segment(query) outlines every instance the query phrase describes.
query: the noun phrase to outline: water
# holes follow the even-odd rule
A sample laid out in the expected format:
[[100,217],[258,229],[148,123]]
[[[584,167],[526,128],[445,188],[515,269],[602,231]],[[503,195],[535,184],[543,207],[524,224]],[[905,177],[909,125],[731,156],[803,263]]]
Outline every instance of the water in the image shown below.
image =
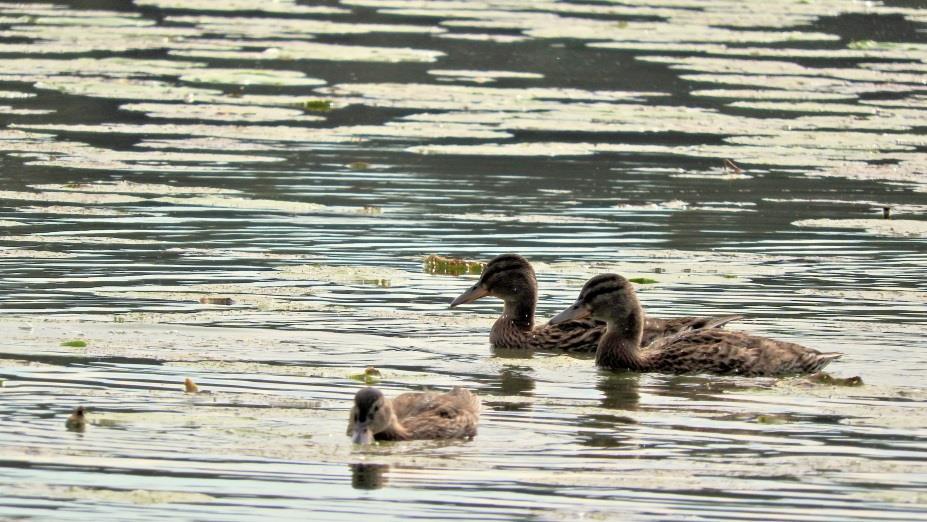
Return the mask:
[[[869,3],[649,2],[647,6],[601,2],[227,2],[104,0],[0,5],[0,299],[4,345],[0,352],[0,517],[15,519],[254,519],[267,518],[380,519],[909,520],[927,518],[925,288],[924,72],[926,11],[916,2]],[[847,354],[829,368],[836,376],[862,376],[863,388],[830,387],[802,380],[620,374],[596,370],[590,357],[490,351],[487,333],[501,306],[491,299],[450,311],[447,306],[474,278],[426,274],[421,259],[430,253],[484,260],[507,250],[528,256],[539,273],[541,321],[570,303],[587,277],[609,271],[658,280],[639,289],[646,309],[655,316],[744,313],[741,329]],[[474,441],[414,442],[353,449],[344,433],[356,376],[369,364],[381,369],[385,393],[466,385],[485,401],[479,435]],[[77,404],[88,406],[91,424],[83,434],[65,431],[64,419]],[[199,304],[201,296],[229,296],[233,306]],[[208,393],[182,394],[186,376]],[[894,220],[881,220],[882,206],[892,206]],[[86,348],[62,346],[79,338]]]

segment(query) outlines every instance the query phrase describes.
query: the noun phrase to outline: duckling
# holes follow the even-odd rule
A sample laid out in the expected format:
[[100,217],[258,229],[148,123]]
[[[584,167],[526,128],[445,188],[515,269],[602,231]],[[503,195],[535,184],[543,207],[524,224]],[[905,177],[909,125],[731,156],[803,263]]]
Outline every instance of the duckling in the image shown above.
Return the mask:
[[684,331],[670,337],[660,338],[641,349],[645,317],[633,287],[627,279],[615,274],[604,274],[592,278],[584,286],[576,302],[551,320],[553,324],[589,317],[605,321],[608,327],[596,350],[596,365],[606,368],[642,372],[739,374],[749,376],[777,376],[787,374],[816,372],[843,355],[835,352],[825,353],[796,344],[738,332],[716,329]]
[[86,421],[85,410],[83,406],[78,406],[71,414],[66,421],[65,425],[68,431],[84,432],[86,428]]
[[369,444],[374,441],[391,441],[421,439],[438,439],[471,438],[476,435],[481,403],[477,396],[465,388],[457,387],[446,393],[432,392],[403,393],[392,399],[388,399],[376,388],[368,387],[357,392],[351,412],[347,433],[356,444]]
[[[504,303],[503,315],[494,323],[490,333],[490,342],[494,348],[514,348],[573,351],[594,351],[606,329],[603,321],[579,319],[552,324],[535,326],[534,318],[538,292],[535,273],[529,262],[522,256],[515,254],[503,254],[492,259],[485,267],[479,280],[468,290],[459,296],[450,304],[452,308],[488,296],[500,298]],[[658,337],[674,334],[682,330],[716,328],[743,317],[739,315],[714,317],[685,317],[669,319],[648,318],[645,326],[644,337],[647,343]]]

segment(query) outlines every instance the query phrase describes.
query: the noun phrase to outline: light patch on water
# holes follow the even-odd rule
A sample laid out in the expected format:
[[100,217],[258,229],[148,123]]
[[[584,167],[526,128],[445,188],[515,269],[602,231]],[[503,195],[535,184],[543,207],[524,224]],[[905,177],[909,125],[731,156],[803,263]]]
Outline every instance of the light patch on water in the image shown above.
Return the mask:
[[0,248],[0,258],[13,258],[36,259],[64,259],[77,257],[76,254],[61,252],[46,251],[30,249],[12,248]]
[[41,192],[0,191],[0,199],[25,201],[46,202],[74,203],[78,204],[97,205],[135,203],[144,201],[144,198],[134,196],[117,194],[100,194],[57,191]]
[[201,138],[179,138],[145,139],[137,143],[135,147],[159,149],[204,150],[243,151],[276,151],[285,150],[285,147],[270,144],[229,138],[203,137]]
[[44,115],[51,114],[55,112],[54,110],[28,109],[18,109],[11,106],[4,106],[0,105],[0,114],[15,115],[21,116],[40,115]]
[[147,245],[162,244],[165,242],[157,240],[136,239],[113,237],[109,237],[86,235],[60,235],[33,234],[29,235],[14,235],[0,236],[0,241],[15,242],[32,242],[39,243],[60,244],[64,243],[71,244],[116,245]]
[[0,91],[0,99],[22,99],[31,98],[37,95],[33,93],[15,91]]
[[302,110],[294,109],[259,107],[255,106],[189,103],[179,104],[149,103],[124,104],[120,108],[127,111],[144,112],[148,117],[162,119],[223,121],[243,123],[248,122],[296,121],[309,122],[325,121],[325,117],[306,115]]
[[457,79],[479,83],[490,83],[500,79],[543,79],[543,75],[538,73],[511,71],[487,70],[467,70],[445,69],[433,69],[428,71],[428,74],[442,78]]
[[179,77],[181,81],[195,83],[230,84],[247,86],[252,85],[277,86],[316,86],[326,84],[324,80],[308,77],[300,71],[263,69],[246,69],[202,68],[187,72]]
[[232,189],[209,187],[186,187],[173,185],[150,183],[142,183],[123,180],[114,182],[104,182],[57,184],[30,185],[30,188],[43,191],[60,191],[90,193],[131,194],[155,194],[159,195],[174,194],[231,194],[241,192]]
[[361,207],[339,207],[305,202],[278,200],[242,198],[238,197],[202,196],[200,197],[161,197],[151,200],[172,205],[216,208],[228,210],[242,210],[268,212],[280,212],[290,214],[310,214],[327,213],[348,214],[369,215],[369,211]]
[[8,494],[32,496],[54,499],[64,499],[78,501],[89,501],[122,504],[150,505],[159,504],[198,504],[216,501],[215,497],[206,494],[175,491],[153,490],[125,490],[71,486],[58,486],[43,484],[21,484],[8,490]]
[[279,60],[283,61],[302,60],[319,60],[345,62],[357,61],[362,62],[377,62],[392,63],[407,62],[428,63],[436,61],[445,54],[440,51],[393,47],[379,47],[273,40],[222,40],[223,44],[234,48],[229,50],[215,49],[176,49],[169,52],[170,55],[187,57],[235,60]]
[[601,223],[605,221],[598,218],[565,215],[517,214],[511,215],[491,213],[461,213],[459,214],[434,214],[433,217],[452,220],[471,221],[526,223],[551,224],[580,224]]
[[219,34],[232,38],[265,39],[309,39],[316,35],[351,35],[377,33],[434,34],[446,32],[441,27],[419,25],[375,24],[357,23],[343,23],[326,20],[317,20],[306,18],[272,18],[238,17],[188,16],[173,16],[167,18],[169,22],[194,25],[207,34]]
[[729,106],[738,108],[782,112],[826,113],[851,114],[871,115],[878,114],[877,109],[864,106],[848,104],[826,103],[814,103],[810,102],[806,103],[796,102],[751,102],[742,101],[730,103]]
[[312,265],[297,265],[281,267],[276,269],[286,278],[347,283],[357,283],[378,286],[391,286],[403,284],[409,280],[410,273],[388,267],[354,266],[338,266],[310,264]]
[[117,216],[127,216],[132,214],[116,208],[101,208],[72,206],[52,205],[48,206],[37,206],[19,207],[16,211],[33,214],[50,214],[84,216],[104,216],[108,217]]
[[312,6],[299,4],[294,0],[275,0],[271,1],[261,0],[225,0],[218,2],[211,0],[133,0],[136,5],[156,7],[162,9],[186,10],[195,11],[252,11],[288,14],[336,15],[349,13],[350,11],[342,8],[329,6]]
[[807,219],[793,222],[794,226],[805,227],[862,230],[868,233],[883,236],[916,237],[927,237],[927,221],[913,220],[881,219]]
[[[291,142],[336,143],[356,141],[357,137],[343,135],[332,129],[284,126],[188,124],[116,124],[82,125],[53,124],[45,125],[18,125],[14,127],[36,129],[60,132],[134,134],[150,136],[165,135],[182,135],[239,140],[253,140],[261,142]],[[104,151],[110,156],[117,158],[139,159],[187,161],[250,162],[274,162],[282,159],[273,157],[224,154],[175,153],[159,152],[155,154],[147,153],[115,151]],[[8,146],[0,141],[0,148]]]
[[341,98],[348,103],[361,103],[369,106],[460,111],[464,106],[470,111],[499,111],[504,113],[539,110],[561,107],[566,103],[591,102],[641,101],[646,98],[663,95],[655,92],[591,91],[579,89],[478,87],[457,85],[425,84],[411,83],[369,83],[365,84],[340,84],[315,90],[320,93]]
[[836,298],[853,301],[891,302],[896,303],[900,301],[915,304],[927,304],[927,292],[919,291],[908,288],[874,289],[828,289],[805,288],[797,290],[799,294]]
[[693,96],[713,98],[747,100],[816,100],[820,101],[829,100],[846,100],[858,98],[855,94],[796,90],[770,89],[705,89],[692,91],[688,94]]

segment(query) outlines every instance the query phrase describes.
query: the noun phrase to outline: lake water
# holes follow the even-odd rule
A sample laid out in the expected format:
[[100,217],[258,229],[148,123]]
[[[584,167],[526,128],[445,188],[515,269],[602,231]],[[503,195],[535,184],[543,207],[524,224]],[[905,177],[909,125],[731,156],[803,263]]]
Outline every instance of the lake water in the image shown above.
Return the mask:
[[[651,2],[441,1],[74,0],[68,3],[0,3],[0,327],[0,519],[247,520],[274,518],[352,519],[687,520],[927,520],[927,107],[927,9],[921,2],[657,0]],[[519,252],[534,262],[541,290],[538,312],[541,322],[571,303],[586,279],[603,271],[656,280],[638,289],[653,316],[745,313],[740,329],[847,354],[827,369],[837,377],[861,376],[864,387],[826,386],[800,378],[776,379],[615,373],[595,369],[591,356],[491,351],[487,334],[502,305],[492,298],[449,311],[447,304],[476,278],[426,273],[422,263],[429,253],[484,261],[502,252]],[[356,449],[343,432],[359,374],[372,364],[386,393],[466,385],[485,403],[478,436],[473,441],[396,443]],[[67,432],[64,420],[77,405],[89,408],[86,432]],[[234,305],[200,304],[203,296],[232,298]],[[182,393],[187,376],[203,393]]]

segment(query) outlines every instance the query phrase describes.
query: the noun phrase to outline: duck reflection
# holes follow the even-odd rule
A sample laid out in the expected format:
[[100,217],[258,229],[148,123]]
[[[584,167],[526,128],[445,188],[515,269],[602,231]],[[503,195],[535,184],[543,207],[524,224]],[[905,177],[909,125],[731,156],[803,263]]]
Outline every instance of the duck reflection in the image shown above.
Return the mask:
[[641,374],[634,372],[617,372],[607,371],[600,373],[596,388],[603,393],[602,407],[609,409],[627,410],[634,411],[638,410],[640,401],[639,386]]
[[384,464],[357,463],[349,465],[352,473],[352,487],[355,489],[374,490],[384,488],[388,483],[387,472],[391,466]]
[[[585,446],[600,448],[615,448],[629,446],[636,446],[638,442],[633,431],[626,428],[638,424],[636,420],[628,416],[604,413],[579,416],[578,423],[581,429],[578,435],[578,442]],[[603,395],[601,402],[603,408],[613,410],[635,411],[639,409],[639,382],[642,374],[631,372],[612,372],[599,372],[599,378],[596,387]]]

